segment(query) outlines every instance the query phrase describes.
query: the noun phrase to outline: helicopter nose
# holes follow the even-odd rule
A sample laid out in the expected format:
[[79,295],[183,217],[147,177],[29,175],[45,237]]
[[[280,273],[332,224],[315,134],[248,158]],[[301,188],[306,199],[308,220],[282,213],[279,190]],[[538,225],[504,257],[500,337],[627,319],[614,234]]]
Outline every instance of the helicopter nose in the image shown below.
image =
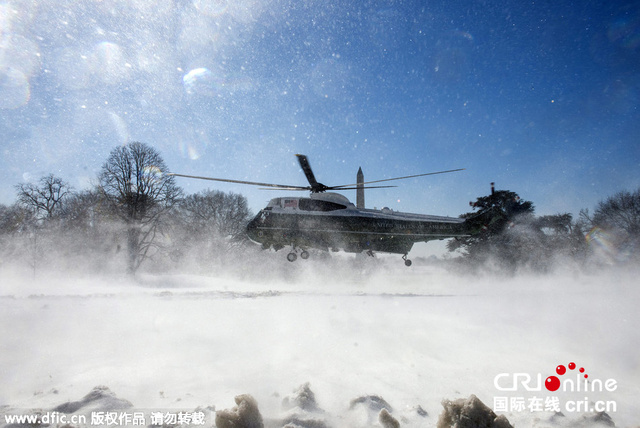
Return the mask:
[[258,243],[262,243],[262,232],[258,230],[258,221],[262,213],[260,213],[248,223],[246,229],[246,233],[250,240]]

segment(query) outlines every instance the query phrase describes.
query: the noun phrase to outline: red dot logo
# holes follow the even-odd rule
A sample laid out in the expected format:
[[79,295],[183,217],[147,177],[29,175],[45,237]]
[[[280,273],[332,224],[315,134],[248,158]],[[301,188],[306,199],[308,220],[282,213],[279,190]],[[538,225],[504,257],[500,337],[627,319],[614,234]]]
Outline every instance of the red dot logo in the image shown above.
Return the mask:
[[[558,390],[561,384],[560,379],[556,376],[549,376],[545,382],[545,387],[550,391],[554,391]],[[558,376],[561,376],[567,373],[567,366],[571,370],[575,370],[577,366],[574,362],[569,362],[566,367],[563,365],[558,365],[555,370]],[[583,367],[579,367],[579,372],[585,376],[583,377],[587,380],[588,376],[585,372],[585,370]]]
[[558,390],[560,386],[560,380],[555,376],[549,376],[545,381],[545,386],[548,390],[552,392]]

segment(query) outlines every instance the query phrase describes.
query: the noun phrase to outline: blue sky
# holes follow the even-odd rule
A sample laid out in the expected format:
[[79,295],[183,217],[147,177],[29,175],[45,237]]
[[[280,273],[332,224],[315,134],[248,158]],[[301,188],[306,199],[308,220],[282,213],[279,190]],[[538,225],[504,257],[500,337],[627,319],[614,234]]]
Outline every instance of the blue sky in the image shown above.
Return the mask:
[[[487,193],[493,180],[499,189],[509,189],[535,204],[537,214],[577,213],[616,192],[640,187],[640,2],[405,1],[163,0],[42,0],[0,3],[0,150],[0,203],[11,204],[15,199],[14,185],[53,172],[79,189],[90,187],[112,148],[135,139],[156,146],[173,172],[288,184],[306,184],[294,154],[307,153],[318,180],[328,185],[353,183],[359,166],[370,180],[464,167],[464,172],[406,180],[398,188],[367,191],[367,206],[423,213],[456,216],[469,210],[468,202]],[[181,179],[179,183],[190,193],[209,187],[245,194],[255,212],[280,193],[239,186]],[[355,191],[344,193],[354,200]]]

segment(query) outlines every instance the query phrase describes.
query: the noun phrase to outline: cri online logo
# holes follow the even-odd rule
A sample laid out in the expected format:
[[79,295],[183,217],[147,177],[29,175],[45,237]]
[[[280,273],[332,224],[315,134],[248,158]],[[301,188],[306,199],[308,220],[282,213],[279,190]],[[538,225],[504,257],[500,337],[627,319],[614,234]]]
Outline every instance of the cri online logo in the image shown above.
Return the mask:
[[[571,362],[566,365],[558,365],[555,370],[557,375],[548,376],[543,383],[543,376],[540,372],[532,376],[530,373],[499,373],[494,379],[494,386],[501,391],[517,391],[520,387],[527,391],[541,391],[546,388],[549,392],[554,392],[560,390],[567,392],[572,392],[589,391],[593,392],[605,390],[611,392],[617,389],[617,381],[614,379],[600,380],[602,379],[591,379],[583,367],[578,367],[575,362]],[[575,373],[575,377],[571,376],[563,376],[573,373]]]
[[[545,381],[545,385],[546,389],[552,392],[556,391],[560,388],[561,384],[560,379],[556,376],[551,376],[547,377]],[[561,376],[567,373],[567,368],[572,371],[576,369],[577,366],[574,362],[570,362],[566,367],[563,365],[558,365],[556,368],[556,373]],[[588,374],[585,373],[585,369],[581,366],[578,371],[585,374],[584,375],[585,380],[588,378]]]

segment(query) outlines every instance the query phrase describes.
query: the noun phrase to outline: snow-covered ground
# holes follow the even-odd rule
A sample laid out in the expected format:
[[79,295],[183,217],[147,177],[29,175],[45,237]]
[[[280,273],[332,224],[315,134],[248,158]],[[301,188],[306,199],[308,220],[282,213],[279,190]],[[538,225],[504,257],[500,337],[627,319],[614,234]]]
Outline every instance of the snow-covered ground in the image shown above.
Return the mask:
[[[359,397],[383,397],[402,426],[436,426],[443,401],[475,395],[490,407],[508,405],[557,396],[564,417],[554,416],[554,412],[509,407],[507,411],[494,410],[518,426],[568,426],[595,413],[564,406],[586,401],[589,408],[600,402],[616,406],[606,412],[619,427],[639,426],[640,370],[638,352],[640,348],[638,272],[616,271],[588,274],[574,271],[552,276],[483,277],[455,276],[433,267],[415,265],[409,270],[399,263],[360,273],[329,269],[314,270],[312,260],[295,265],[299,272],[287,275],[287,279],[243,280],[191,275],[140,275],[135,279],[37,273],[36,278],[2,272],[0,287],[0,415],[50,409],[61,404],[80,400],[97,385],[104,385],[119,398],[130,401],[136,409],[229,409],[238,394],[252,394],[265,420],[283,415],[282,400],[307,382],[325,419],[330,426],[379,426],[377,419],[351,402]],[[615,390],[576,392],[527,391],[521,384],[515,391],[507,391],[515,374],[529,374],[536,380],[539,372],[544,380],[569,361],[585,368],[590,380],[616,380]],[[207,426],[214,425],[212,413],[208,415]]]

